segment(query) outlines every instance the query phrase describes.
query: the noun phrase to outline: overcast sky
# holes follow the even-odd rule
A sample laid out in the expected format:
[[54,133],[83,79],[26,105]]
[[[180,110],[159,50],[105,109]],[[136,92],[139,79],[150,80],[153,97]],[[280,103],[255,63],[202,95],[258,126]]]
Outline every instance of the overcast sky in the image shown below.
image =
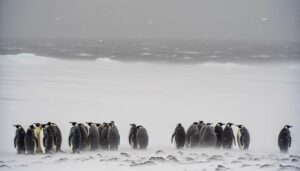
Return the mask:
[[214,39],[225,40],[229,39],[240,40],[269,40],[273,41],[300,40],[300,0],[0,0],[0,37],[33,38],[91,38],[104,39],[108,38],[119,39],[201,39]]

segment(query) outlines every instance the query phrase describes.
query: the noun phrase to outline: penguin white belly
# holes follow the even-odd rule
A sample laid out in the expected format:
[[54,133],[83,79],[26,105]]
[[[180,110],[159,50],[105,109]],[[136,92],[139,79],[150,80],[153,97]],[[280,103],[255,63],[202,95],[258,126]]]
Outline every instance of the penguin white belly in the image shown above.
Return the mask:
[[241,134],[240,129],[238,129],[237,136],[238,145],[240,149],[244,149],[244,146],[241,141]]
[[45,148],[43,143],[44,133],[42,132],[44,132],[42,128],[40,131],[40,136],[39,140],[41,145],[42,152],[45,152]]

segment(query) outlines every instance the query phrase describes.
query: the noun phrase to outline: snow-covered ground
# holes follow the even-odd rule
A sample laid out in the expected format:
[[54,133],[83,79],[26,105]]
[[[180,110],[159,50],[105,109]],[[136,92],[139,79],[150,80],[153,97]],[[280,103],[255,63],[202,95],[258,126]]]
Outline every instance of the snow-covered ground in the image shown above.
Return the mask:
[[[99,59],[95,61],[62,60],[37,56],[30,54],[0,55],[0,161],[1,169],[10,168],[18,170],[46,169],[75,170],[99,170],[103,169],[118,170],[134,169],[139,170],[202,170],[229,169],[242,170],[264,169],[268,170],[287,169],[299,169],[300,141],[299,135],[300,107],[300,64],[296,63],[248,65],[226,63],[222,64],[209,63],[189,65],[170,64],[122,63],[108,59]],[[184,149],[178,152],[170,142],[171,136],[177,123],[181,122],[186,129],[192,122],[200,120],[216,123],[220,121],[225,122],[230,121],[237,124],[244,124],[250,132],[251,140],[249,151],[241,152],[236,146],[232,151],[205,149]],[[116,121],[121,137],[121,148],[115,152],[106,151],[90,152],[84,152],[80,154],[71,154],[67,144],[68,133],[71,126],[68,122],[73,121],[84,122],[88,121],[97,122],[107,122],[112,120]],[[43,123],[51,120],[60,127],[63,135],[63,149],[66,153],[61,153],[50,155],[17,155],[13,146],[13,141],[15,130],[12,124],[20,124],[27,129],[28,125],[37,122]],[[147,129],[150,139],[149,149],[145,151],[134,151],[130,149],[127,138],[130,123],[142,124]],[[286,123],[294,126],[291,130],[292,140],[292,146],[288,154],[280,154],[277,145],[277,139],[279,132]],[[160,148],[164,153],[155,154]],[[140,166],[146,161],[147,167]],[[164,158],[152,158],[159,156]],[[123,152],[129,155],[121,154]]]

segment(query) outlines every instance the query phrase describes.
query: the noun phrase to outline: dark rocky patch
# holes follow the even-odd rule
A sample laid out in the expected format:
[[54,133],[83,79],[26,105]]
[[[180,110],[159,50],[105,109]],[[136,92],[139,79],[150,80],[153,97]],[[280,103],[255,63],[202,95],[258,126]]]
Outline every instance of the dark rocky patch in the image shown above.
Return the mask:
[[188,161],[192,161],[195,160],[191,157],[186,157],[185,160]]
[[243,162],[241,161],[235,160],[230,163],[234,164],[239,164]]
[[103,159],[98,160],[101,162],[112,161],[119,161],[119,158],[113,157],[114,158]]
[[227,170],[230,169],[225,167],[225,166],[219,164],[215,170],[218,171],[223,170]]
[[279,165],[279,170],[298,170],[299,171],[300,169],[300,167],[298,167],[291,165]]
[[178,163],[179,161],[176,157],[172,155],[168,155],[167,158],[169,161],[174,161],[172,162]]
[[54,162],[63,162],[68,160],[68,158],[59,158],[59,159]]
[[156,154],[164,154],[166,153],[162,150],[158,150],[157,149]]
[[154,165],[156,164],[152,161],[144,161],[146,162],[139,163],[131,162],[133,163],[129,166],[131,167],[140,166],[145,166]]
[[300,159],[300,156],[296,155],[290,155],[289,158],[291,158]]
[[151,157],[150,156],[149,161],[153,161],[164,162],[166,161],[166,159],[162,157]]
[[131,156],[127,153],[121,152],[120,155],[124,157],[129,157]]
[[299,160],[297,159],[293,159],[290,161],[295,162],[299,162]]
[[224,161],[223,156],[219,155],[213,155],[206,160],[211,161],[223,161],[223,159]]
[[267,168],[274,167],[274,165],[272,164],[264,164],[259,167],[261,168]]
[[0,168],[12,168],[10,166],[3,164],[4,165],[0,165]]
[[240,167],[244,168],[242,167],[249,167],[253,165],[250,164],[244,164]]

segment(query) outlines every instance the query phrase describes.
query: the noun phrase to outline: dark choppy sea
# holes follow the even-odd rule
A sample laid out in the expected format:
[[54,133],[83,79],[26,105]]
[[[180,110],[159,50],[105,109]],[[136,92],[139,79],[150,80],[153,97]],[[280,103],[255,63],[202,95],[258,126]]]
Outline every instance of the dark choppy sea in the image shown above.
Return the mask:
[[286,43],[254,42],[226,41],[205,41],[183,40],[179,41],[175,40],[169,41],[159,41],[123,40],[93,40],[81,39],[37,40],[14,40],[4,40],[0,41],[0,55],[8,54],[31,53],[41,56],[70,59],[94,60],[98,58],[108,58],[114,60],[125,62],[143,62],[166,63],[193,63],[216,62],[250,63],[287,62],[299,62],[300,58],[300,43]]

